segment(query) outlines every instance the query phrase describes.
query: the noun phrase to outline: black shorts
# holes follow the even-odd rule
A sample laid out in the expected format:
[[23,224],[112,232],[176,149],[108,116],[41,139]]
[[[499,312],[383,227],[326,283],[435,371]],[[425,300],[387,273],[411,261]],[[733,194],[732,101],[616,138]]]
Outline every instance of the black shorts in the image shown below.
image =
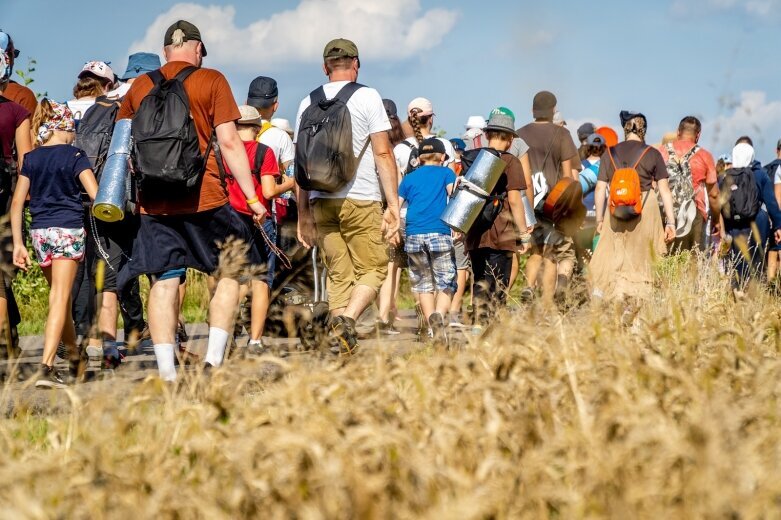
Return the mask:
[[[135,215],[126,215],[125,219],[111,224],[92,217],[87,228],[87,234],[93,242],[93,252],[96,260],[101,260],[105,262],[103,287],[105,292],[117,292],[117,278],[118,274],[131,257],[133,239],[136,235],[139,227],[139,217]],[[95,274],[97,262],[93,262],[93,278]]]
[[179,215],[141,215],[138,232],[133,241],[131,258],[120,271],[118,280],[120,289],[130,280],[142,274],[159,274],[172,269],[187,267],[209,274],[213,273],[217,270],[221,243],[232,237],[245,241],[252,248],[252,234],[240,216],[228,203],[218,208],[198,213]]
[[[252,240],[248,252],[248,258],[250,265],[250,279],[259,280],[265,282],[270,286],[273,284],[275,255],[255,224],[251,215],[239,214],[240,218],[252,233]],[[270,242],[274,244],[276,240],[276,224],[273,219],[269,217],[264,221],[263,226],[264,231]]]

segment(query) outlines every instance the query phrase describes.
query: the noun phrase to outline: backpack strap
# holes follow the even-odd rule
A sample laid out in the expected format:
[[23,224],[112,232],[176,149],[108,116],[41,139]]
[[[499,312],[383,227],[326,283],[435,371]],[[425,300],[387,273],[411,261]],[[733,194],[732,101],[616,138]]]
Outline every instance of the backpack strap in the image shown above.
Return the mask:
[[327,100],[324,90],[323,86],[321,86],[316,89],[310,93],[310,104],[314,105],[322,101]]
[[156,69],[156,70],[152,71],[147,74],[155,87],[161,84],[165,81],[165,78],[160,70]]
[[364,85],[354,82],[348,82],[336,95],[334,98],[339,100],[346,104],[355,92],[364,87]]
[[0,104],[8,102],[11,102],[11,100],[1,95],[0,96]]
[[682,163],[684,162],[688,162],[700,149],[699,145],[695,144],[684,156],[681,160],[680,162]]
[[257,179],[260,183],[262,165],[269,147],[267,145],[258,142],[257,144],[253,167],[251,172]]
[[667,143],[665,146],[666,150],[668,154],[668,158],[673,160],[677,163],[680,164],[682,161],[678,159],[677,154],[672,143]]
[[273,126],[270,121],[263,121],[261,125],[260,131],[258,133],[256,139],[259,143],[260,136],[262,135],[268,130],[273,127]]
[[179,80],[183,83],[190,75],[198,69],[198,67],[192,66],[187,66],[178,73],[173,79]]
[[636,170],[642,160],[647,153],[651,150],[651,146],[647,146],[635,163],[633,167]]

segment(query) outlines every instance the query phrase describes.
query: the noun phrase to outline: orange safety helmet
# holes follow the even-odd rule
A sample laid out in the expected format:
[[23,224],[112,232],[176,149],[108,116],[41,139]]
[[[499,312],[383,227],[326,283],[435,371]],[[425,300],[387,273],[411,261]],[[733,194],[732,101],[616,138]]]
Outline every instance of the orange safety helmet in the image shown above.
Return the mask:
[[596,132],[604,137],[608,148],[612,147],[618,144],[618,136],[616,132],[611,128],[607,126],[604,126],[597,129]]

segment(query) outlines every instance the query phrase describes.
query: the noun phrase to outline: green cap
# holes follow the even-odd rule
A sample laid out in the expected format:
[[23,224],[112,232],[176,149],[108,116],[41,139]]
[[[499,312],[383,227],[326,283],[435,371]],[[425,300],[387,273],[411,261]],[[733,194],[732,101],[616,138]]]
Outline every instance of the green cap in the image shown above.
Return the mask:
[[494,109],[490,112],[488,117],[485,119],[491,119],[491,115],[492,116],[496,114],[499,114],[507,116],[512,117],[513,121],[515,118],[513,111],[506,107],[501,106]]
[[[184,41],[194,40],[203,43],[199,29],[191,23],[183,20],[179,20],[170,26],[165,33],[164,42],[164,47],[173,44],[173,34],[178,29],[183,31],[184,35]],[[207,54],[205,44],[202,47],[202,54],[204,58]]]
[[345,57],[356,58],[359,56],[357,46],[350,40],[341,38],[330,41],[325,47],[323,53],[323,59]]

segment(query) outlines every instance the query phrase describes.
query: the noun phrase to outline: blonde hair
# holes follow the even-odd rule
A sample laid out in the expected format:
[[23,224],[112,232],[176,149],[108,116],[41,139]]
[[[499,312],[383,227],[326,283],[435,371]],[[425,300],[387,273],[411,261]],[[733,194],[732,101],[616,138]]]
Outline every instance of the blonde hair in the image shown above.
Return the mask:
[[[32,128],[36,133],[42,124],[51,119],[54,114],[54,112],[48,98],[43,98],[37,106],[32,119]],[[36,139],[34,145],[36,148],[44,144],[50,140],[53,135],[53,131],[48,131],[45,137],[41,139]]]
[[441,164],[444,154],[438,153],[427,153],[419,155],[419,162],[424,165],[431,164]]

